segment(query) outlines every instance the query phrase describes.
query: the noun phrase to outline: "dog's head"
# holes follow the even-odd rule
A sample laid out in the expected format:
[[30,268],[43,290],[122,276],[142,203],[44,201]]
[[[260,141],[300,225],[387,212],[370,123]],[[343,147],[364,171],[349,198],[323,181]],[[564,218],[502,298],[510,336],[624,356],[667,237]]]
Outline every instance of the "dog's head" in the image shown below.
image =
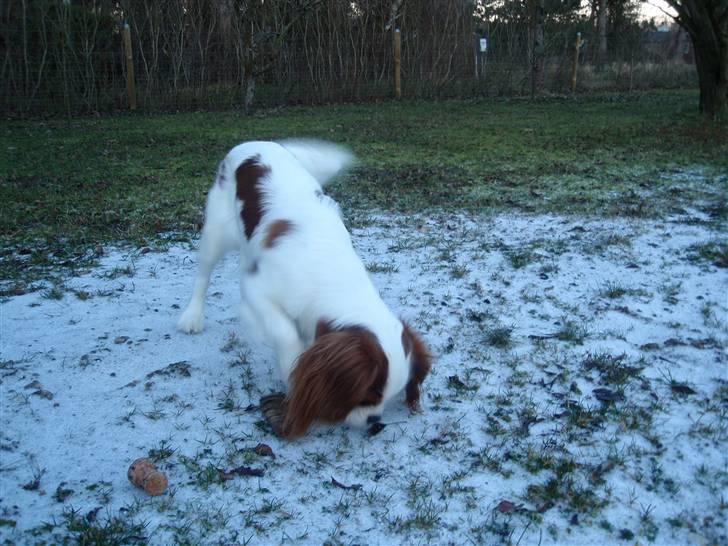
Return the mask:
[[430,357],[423,342],[411,328],[404,323],[401,338],[401,354],[395,354],[390,361],[376,336],[367,328],[359,326],[335,328],[329,323],[319,322],[314,343],[300,356],[291,376],[282,431],[286,437],[294,438],[303,434],[316,421],[331,423],[347,420],[353,423],[363,425],[369,417],[380,415],[386,393],[392,390],[387,388],[392,366],[407,366],[406,401],[412,411],[418,407],[421,385],[430,368]]

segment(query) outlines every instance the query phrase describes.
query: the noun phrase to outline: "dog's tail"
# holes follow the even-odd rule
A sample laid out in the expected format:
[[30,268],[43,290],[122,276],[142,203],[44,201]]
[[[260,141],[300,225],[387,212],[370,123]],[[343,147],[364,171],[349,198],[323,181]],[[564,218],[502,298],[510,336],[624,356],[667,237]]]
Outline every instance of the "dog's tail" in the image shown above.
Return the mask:
[[278,143],[288,150],[313,177],[323,186],[335,175],[355,162],[355,156],[346,148],[329,142],[311,139],[290,139],[281,141]]

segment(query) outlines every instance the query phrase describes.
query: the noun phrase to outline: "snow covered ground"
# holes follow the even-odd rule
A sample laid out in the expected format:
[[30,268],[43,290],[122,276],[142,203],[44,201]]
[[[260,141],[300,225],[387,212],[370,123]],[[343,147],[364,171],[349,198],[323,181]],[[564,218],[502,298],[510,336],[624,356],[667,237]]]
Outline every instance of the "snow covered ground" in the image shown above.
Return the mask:
[[[435,356],[433,371],[425,382],[422,413],[410,416],[400,399],[384,412],[385,427],[377,436],[341,426],[316,426],[306,437],[289,444],[268,431],[256,406],[261,395],[282,389],[269,348],[253,346],[237,321],[238,288],[235,256],[229,256],[216,271],[208,298],[205,332],[191,337],[176,332],[174,324],[190,293],[196,257],[193,249],[179,245],[164,253],[109,248],[99,267],[56,288],[5,299],[0,310],[0,544],[60,544],[95,536],[111,544],[504,544],[726,544],[728,397],[728,277],[711,252],[724,235],[696,211],[663,221],[587,219],[506,214],[495,216],[369,216],[352,232],[355,244],[386,301],[421,333]],[[152,498],[130,484],[125,473],[132,459],[150,455],[169,478],[169,492]]]

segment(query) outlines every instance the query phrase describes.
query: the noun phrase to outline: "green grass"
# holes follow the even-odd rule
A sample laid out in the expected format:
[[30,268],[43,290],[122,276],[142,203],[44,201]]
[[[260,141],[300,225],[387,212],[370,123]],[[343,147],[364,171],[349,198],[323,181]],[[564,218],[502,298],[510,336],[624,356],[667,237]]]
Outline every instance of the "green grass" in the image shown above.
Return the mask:
[[579,345],[583,344],[584,340],[589,336],[588,328],[584,325],[568,319],[569,318],[563,318],[563,323],[555,335],[556,339]]
[[[656,216],[683,204],[697,207],[725,219],[726,179],[718,174],[728,169],[728,135],[725,128],[704,123],[695,112],[696,94],[689,90],[573,99],[381,103],[275,109],[248,118],[236,112],[129,115],[101,118],[6,122],[0,131],[0,199],[5,206],[0,219],[0,279],[31,281],[45,275],[50,265],[74,271],[93,263],[108,242],[128,241],[138,245],[155,245],[170,239],[185,239],[199,228],[205,195],[217,164],[229,148],[240,141],[298,136],[320,137],[350,145],[361,159],[359,165],[330,188],[334,196],[342,202],[346,214],[376,208],[415,213],[433,206],[474,211],[509,210],[607,215]],[[693,184],[683,174],[698,165],[715,185]]]
[[[63,521],[44,524],[37,530],[37,534],[52,533],[53,544],[64,545],[77,544],[92,545],[117,546],[135,544],[143,544],[147,542],[146,533],[147,523],[137,521],[130,517],[119,517],[108,515],[96,517],[94,510],[85,516],[78,510],[70,508],[63,511]],[[39,544],[47,544],[47,542],[35,542]],[[60,534],[54,532],[57,527]]]
[[719,241],[717,240],[706,243],[693,245],[688,248],[688,258],[691,262],[698,263],[707,263],[719,267],[724,268],[728,267],[728,241]]
[[507,349],[511,346],[513,341],[512,339],[513,327],[511,326],[495,326],[485,331],[485,339],[487,344],[494,347],[502,349]]
[[614,355],[607,352],[597,352],[593,353],[587,353],[582,365],[587,370],[596,370],[600,376],[601,380],[607,384],[620,386],[624,385],[639,374],[643,366],[631,366],[625,362],[627,358],[626,354]]

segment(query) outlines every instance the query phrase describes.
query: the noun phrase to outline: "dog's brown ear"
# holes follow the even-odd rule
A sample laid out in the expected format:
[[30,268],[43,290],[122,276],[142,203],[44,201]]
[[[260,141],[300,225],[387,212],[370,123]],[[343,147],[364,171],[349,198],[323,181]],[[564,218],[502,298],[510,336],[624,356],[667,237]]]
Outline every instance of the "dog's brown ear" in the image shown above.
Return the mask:
[[343,420],[358,405],[376,405],[381,401],[388,368],[387,358],[375,336],[365,328],[351,328],[346,330],[324,333],[301,355],[290,377],[289,393],[286,398],[286,413],[282,428],[283,435],[292,439],[303,434],[316,421],[332,423]]
[[420,394],[420,386],[431,368],[431,358],[426,346],[418,334],[413,331],[407,324],[403,322],[402,343],[405,353],[410,359],[410,376],[405,390],[406,394],[406,402],[411,411],[417,410],[419,406]]

